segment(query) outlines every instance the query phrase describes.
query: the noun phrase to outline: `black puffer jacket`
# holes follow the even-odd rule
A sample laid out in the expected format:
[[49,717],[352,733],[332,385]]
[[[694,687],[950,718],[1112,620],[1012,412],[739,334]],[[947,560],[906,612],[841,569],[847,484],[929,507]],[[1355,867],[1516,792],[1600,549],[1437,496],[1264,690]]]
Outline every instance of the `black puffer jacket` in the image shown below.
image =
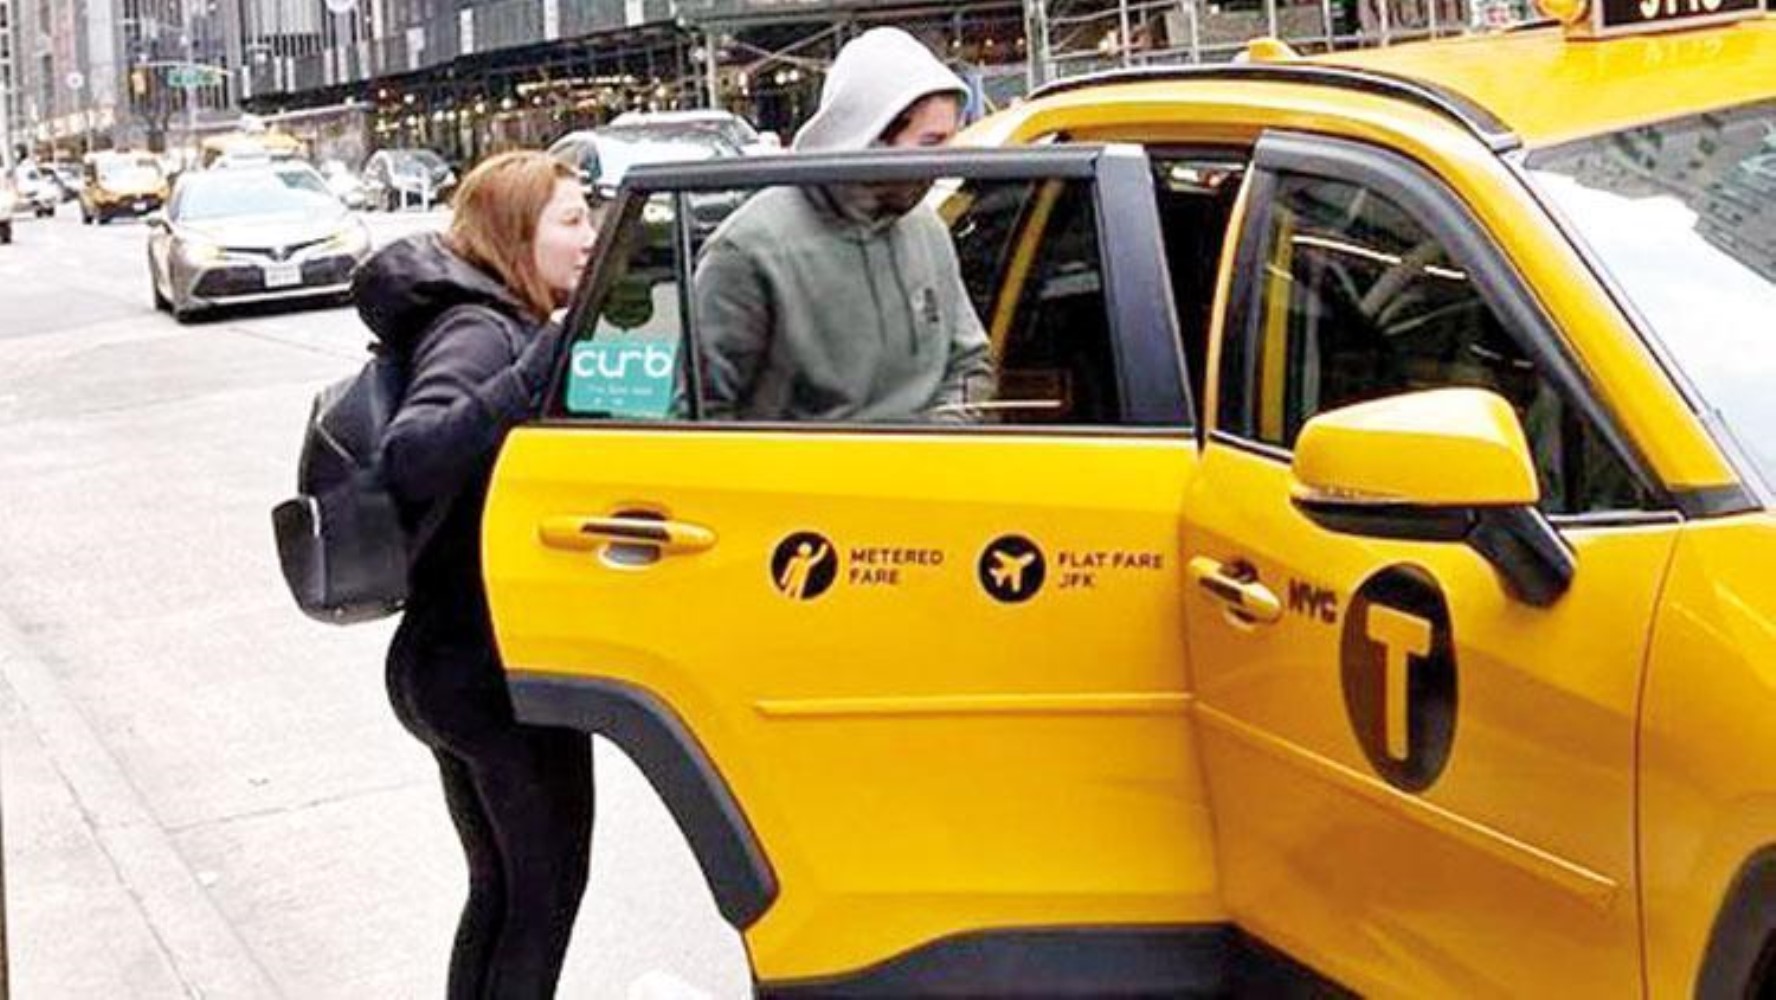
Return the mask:
[[435,504],[449,502],[449,512],[411,568],[408,608],[464,639],[489,637],[479,550],[481,515],[494,461],[506,431],[536,412],[559,331],[543,325],[495,278],[456,255],[434,234],[399,240],[373,255],[354,275],[352,295],[361,316],[385,348],[408,361],[408,388],[384,443],[383,466],[410,529],[418,527]]

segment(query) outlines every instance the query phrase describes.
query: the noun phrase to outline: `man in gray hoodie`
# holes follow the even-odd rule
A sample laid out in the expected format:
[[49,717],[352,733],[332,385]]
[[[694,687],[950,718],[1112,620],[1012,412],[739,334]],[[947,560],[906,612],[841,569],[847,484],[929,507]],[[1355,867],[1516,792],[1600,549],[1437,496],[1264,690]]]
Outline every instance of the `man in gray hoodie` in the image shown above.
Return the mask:
[[[873,184],[763,190],[727,219],[704,245],[693,284],[703,352],[705,414],[715,419],[865,421],[961,418],[965,405],[989,399],[994,379],[988,340],[969,301],[948,227],[922,199],[928,185]],[[897,28],[875,28],[842,48],[824,84],[819,110],[794,138],[797,152],[943,145],[958,130],[966,88],[921,43]]]

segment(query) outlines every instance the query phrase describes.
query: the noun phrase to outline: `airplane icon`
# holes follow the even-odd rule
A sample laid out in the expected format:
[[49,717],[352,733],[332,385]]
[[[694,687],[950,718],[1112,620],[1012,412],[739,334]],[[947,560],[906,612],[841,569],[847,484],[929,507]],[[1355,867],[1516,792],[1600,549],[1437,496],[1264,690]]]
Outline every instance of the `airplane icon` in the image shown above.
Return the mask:
[[1015,556],[1004,552],[994,551],[991,555],[996,565],[987,571],[997,588],[1005,589],[1009,594],[1016,595],[1022,590],[1024,574],[1028,567],[1036,560],[1038,553],[1032,551],[1020,556]]

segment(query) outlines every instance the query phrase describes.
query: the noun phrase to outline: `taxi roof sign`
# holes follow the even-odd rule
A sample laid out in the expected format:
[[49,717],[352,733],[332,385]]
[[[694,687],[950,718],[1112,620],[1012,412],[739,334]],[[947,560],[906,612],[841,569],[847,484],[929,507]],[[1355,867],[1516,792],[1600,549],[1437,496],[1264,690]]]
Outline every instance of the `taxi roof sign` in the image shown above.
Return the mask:
[[1600,38],[1631,34],[1694,28],[1763,16],[1765,12],[1765,0],[1537,0],[1543,12],[1562,22],[1569,38]]

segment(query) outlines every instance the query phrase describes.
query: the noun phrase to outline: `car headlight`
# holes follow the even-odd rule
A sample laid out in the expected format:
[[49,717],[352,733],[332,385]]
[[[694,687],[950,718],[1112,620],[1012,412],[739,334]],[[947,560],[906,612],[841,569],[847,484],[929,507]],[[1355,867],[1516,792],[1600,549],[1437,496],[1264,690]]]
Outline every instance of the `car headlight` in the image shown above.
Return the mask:
[[369,237],[367,229],[360,225],[345,228],[336,233],[323,245],[323,249],[328,252],[344,253],[355,256],[367,251],[369,247]]
[[189,264],[203,264],[220,259],[223,255],[223,250],[218,244],[202,239],[187,237],[176,243],[178,254]]

